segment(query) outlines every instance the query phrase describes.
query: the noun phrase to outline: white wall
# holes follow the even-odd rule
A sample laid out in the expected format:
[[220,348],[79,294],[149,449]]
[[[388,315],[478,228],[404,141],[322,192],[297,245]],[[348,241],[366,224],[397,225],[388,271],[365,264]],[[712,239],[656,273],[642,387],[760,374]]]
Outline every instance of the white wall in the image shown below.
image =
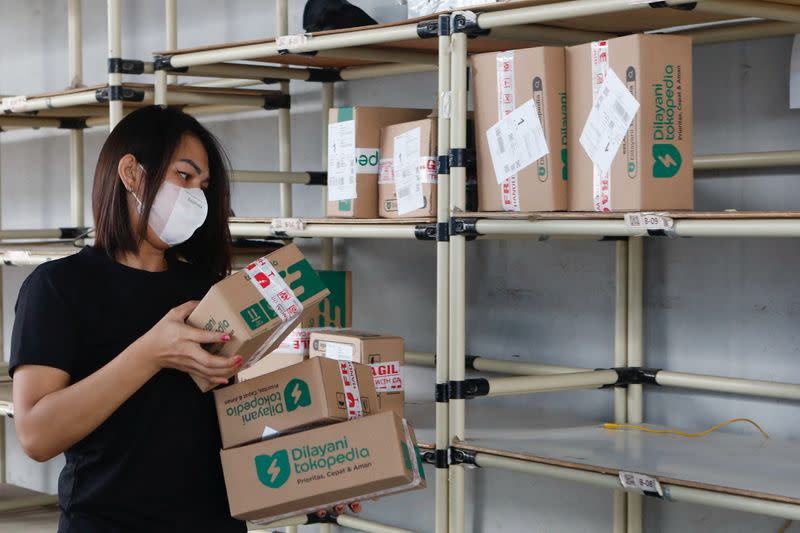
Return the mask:
[[[657,367],[800,383],[800,339],[796,325],[800,312],[800,294],[793,275],[800,253],[795,240],[649,240],[646,253],[646,363]],[[611,365],[613,338],[613,243],[519,242],[474,242],[468,245],[468,309],[467,353],[596,368]],[[791,39],[770,40],[700,47],[695,50],[696,153],[800,148],[797,112],[788,111],[788,70]],[[434,246],[429,242],[337,241],[337,265],[354,271],[355,325],[405,335],[409,349],[431,351],[434,345]],[[611,530],[611,493],[581,485],[509,473],[477,470],[468,472],[469,527],[475,532],[598,532]],[[5,228],[68,225],[67,135],[13,132],[2,135],[2,223]],[[14,94],[62,88],[66,83],[66,2],[0,0],[0,94]],[[681,427],[704,427],[735,416],[755,417],[776,438],[800,439],[796,404],[665,390],[646,390],[646,420]],[[272,2],[241,0],[225,2],[180,1],[179,46],[189,46],[273,35]],[[697,209],[800,209],[800,181],[794,169],[749,174],[730,172],[697,180]],[[646,532],[718,531],[743,532],[776,530],[781,520],[697,506],[647,501]],[[277,168],[275,115],[266,112],[208,122],[212,130],[221,137],[238,169]],[[338,85],[336,103],[429,106],[436,90],[433,74]],[[602,421],[612,416],[610,392],[553,393],[491,401],[499,406],[521,406],[528,414],[525,424],[536,425],[536,412],[566,412]],[[163,46],[162,1],[124,2],[123,56],[143,58]],[[292,114],[295,169],[319,169],[319,117],[314,104],[318,86],[292,83],[292,91],[304,91]],[[431,531],[433,490],[366,505],[366,515],[421,531]],[[105,2],[84,0],[85,81],[103,82],[105,66]],[[9,480],[26,486],[53,491],[60,462],[39,466],[24,458],[9,431]],[[268,215],[278,212],[277,186],[236,185],[233,205],[239,215]],[[8,339],[16,291],[29,269],[7,267],[4,271],[5,332]],[[295,186],[295,212],[305,216],[320,214],[319,190]],[[99,128],[86,133],[87,204],[94,162],[105,133]],[[383,22],[402,15],[394,0],[359,1]],[[431,371],[413,369],[413,399],[430,399],[433,380]],[[290,30],[298,31],[302,1],[293,0]]]

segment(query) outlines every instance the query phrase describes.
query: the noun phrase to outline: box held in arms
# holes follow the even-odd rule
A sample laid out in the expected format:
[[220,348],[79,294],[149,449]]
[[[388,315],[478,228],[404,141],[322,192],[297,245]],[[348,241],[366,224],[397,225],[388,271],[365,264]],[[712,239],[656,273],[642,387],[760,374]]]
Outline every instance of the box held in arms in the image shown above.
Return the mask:
[[245,446],[221,451],[221,458],[232,517],[265,524],[291,516],[312,513],[338,504],[385,496],[396,493],[425,488],[426,483],[413,432],[410,426],[390,411],[266,440]]
[[[205,346],[212,353],[227,356],[239,355],[244,359],[243,368],[249,367],[276,348],[285,337],[311,312],[315,311],[316,305],[330,293],[298,248],[294,245],[287,245],[255,261],[242,270],[235,273],[212,286],[186,321],[192,326],[231,335],[231,341]],[[206,392],[216,385],[200,378],[194,378],[199,387]]]
[[312,333],[311,340],[310,357],[326,357],[332,359],[352,361],[370,365],[375,379],[375,387],[378,394],[378,411],[393,410],[400,418],[404,417],[404,406],[405,398],[403,376],[403,370],[405,351],[403,337],[350,330],[342,331],[324,331]]
[[368,366],[352,362],[316,358],[235,384],[217,389],[214,394],[223,447],[225,449],[272,437],[276,435],[305,428],[347,420],[351,418],[373,414],[378,411],[378,403],[371,370]]
[[311,332],[318,330],[336,328],[348,328],[352,326],[352,277],[351,272],[341,271],[316,271],[322,282],[330,291],[329,296],[319,302],[316,306],[317,312],[309,311],[304,317],[301,324],[293,330],[269,356],[263,358],[248,369],[239,372],[238,376],[240,380],[250,379],[254,377],[299,363],[308,358]]

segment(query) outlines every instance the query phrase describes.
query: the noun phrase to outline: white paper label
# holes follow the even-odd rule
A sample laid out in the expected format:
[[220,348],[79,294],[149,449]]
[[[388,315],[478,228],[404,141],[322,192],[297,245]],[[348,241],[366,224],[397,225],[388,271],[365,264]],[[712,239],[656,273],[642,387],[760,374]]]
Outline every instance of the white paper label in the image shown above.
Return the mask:
[[658,480],[652,477],[642,474],[619,471],[619,477],[622,485],[626,490],[630,490],[657,495],[663,498],[664,494],[660,484]]
[[626,226],[634,229],[651,230],[668,230],[673,228],[674,224],[674,220],[666,215],[659,213],[626,213],[624,216]]
[[393,162],[398,213],[402,215],[421,208],[425,205],[424,195],[422,189],[420,175],[420,148],[421,128],[417,127],[394,138],[394,153]]
[[607,173],[618,150],[639,108],[639,103],[613,71],[609,70],[599,94],[587,120],[580,138],[581,144],[587,154],[600,171]]
[[531,165],[549,152],[544,134],[533,100],[531,98],[487,130],[488,142],[498,184],[502,183],[523,169]]
[[348,361],[353,361],[353,356],[354,350],[353,345],[343,343],[327,341],[325,344],[325,358]]
[[[420,179],[423,184],[438,184],[438,178],[437,161],[436,157],[424,156],[420,158],[419,169]],[[395,184],[395,177],[393,163],[393,159],[382,159],[380,164],[379,179],[379,184]]]
[[355,368],[351,361],[339,361],[339,369],[342,380],[345,398],[348,419],[358,418],[363,416],[363,410],[359,388]]
[[[514,51],[497,53],[496,59],[497,91],[498,116],[501,120],[515,110],[514,75]],[[513,175],[500,184],[501,190],[502,206],[505,211],[520,211],[518,176]]]
[[311,39],[311,35],[304,33],[305,34],[286,35],[277,37],[276,41],[276,45],[279,50],[286,50],[299,45],[305,44]]
[[5,97],[0,100],[0,108],[3,112],[7,111],[16,112],[21,111],[24,107],[27,100],[26,95],[15,96]]
[[403,381],[403,369],[402,364],[398,361],[387,362],[370,364],[375,385],[376,392],[396,392],[404,390]]
[[355,120],[351,120],[329,124],[328,151],[328,200],[333,201],[353,199],[357,197],[356,180]]
[[379,173],[380,153],[378,148],[355,148],[356,158],[356,173],[373,174]]
[[264,440],[269,438],[279,433],[278,431],[268,426],[265,426],[263,431],[262,433],[261,440]]
[[305,222],[298,218],[273,218],[270,224],[270,229],[273,231],[288,231],[292,230],[296,231],[305,229]]
[[31,256],[29,252],[25,251],[17,250],[10,250],[5,252],[6,260],[12,264],[17,263],[24,263],[29,261]]
[[262,296],[266,302],[275,312],[282,322],[289,321],[302,313],[303,305],[297,298],[289,286],[272,266],[266,258],[262,257],[253,262],[246,267],[249,280]]

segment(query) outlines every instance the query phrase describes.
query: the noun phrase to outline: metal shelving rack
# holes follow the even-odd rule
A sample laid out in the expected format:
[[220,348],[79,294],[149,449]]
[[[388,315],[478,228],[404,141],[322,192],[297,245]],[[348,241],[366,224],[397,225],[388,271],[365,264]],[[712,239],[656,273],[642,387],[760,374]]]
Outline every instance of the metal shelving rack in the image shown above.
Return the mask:
[[[407,362],[436,367],[435,428],[425,458],[436,466],[436,533],[464,531],[464,465],[503,469],[574,480],[614,489],[614,532],[641,532],[641,496],[622,492],[615,472],[631,466],[625,452],[595,463],[569,462],[534,438],[505,444],[490,432],[479,440],[467,438],[464,403],[471,397],[608,387],[613,390],[616,422],[643,422],[643,387],[656,385],[794,400],[800,399],[800,385],[645,369],[643,347],[643,249],[645,239],[657,237],[626,225],[621,215],[524,213],[520,214],[465,213],[465,169],[460,156],[466,147],[467,54],[547,44],[574,44],[636,31],[653,31],[699,24],[709,25],[679,30],[701,44],[791,34],[800,30],[800,3],[796,0],[669,0],[662,2],[619,0],[520,0],[483,8],[478,12],[458,12],[375,27],[287,36],[287,0],[276,0],[278,38],[176,50],[176,0],[165,0],[168,51],[157,53],[153,63],[123,61],[120,36],[120,0],[108,0],[109,43],[108,120],[112,128],[124,114],[122,72],[138,71],[155,74],[155,86],[137,88],[156,104],[188,103],[190,113],[222,113],[232,111],[230,99],[186,95],[185,85],[175,86],[174,75],[221,78],[192,85],[209,88],[238,88],[278,81],[281,94],[263,91],[283,104],[279,112],[279,171],[237,171],[233,175],[248,181],[282,184],[280,218],[231,219],[231,233],[241,237],[322,237],[322,268],[332,267],[333,238],[391,238],[436,241],[437,269],[436,353],[407,353]],[[333,82],[438,70],[438,93],[443,101],[438,118],[439,191],[438,218],[396,221],[312,219],[292,220],[291,184],[321,184],[323,209],[327,198],[325,173],[292,172],[288,100],[288,80],[322,83],[322,165],[326,166],[327,112],[333,105]],[[563,237],[615,241],[616,273],[614,362],[606,371],[496,360],[465,355],[465,249],[472,239],[542,239]],[[778,495],[723,479],[715,485],[674,476],[675,472],[641,472],[660,479],[672,499],[800,519],[800,495],[784,485]],[[670,237],[800,237],[800,213],[673,213]],[[699,170],[799,165],[800,151],[783,152],[697,156],[694,165]],[[58,95],[65,116],[43,109],[35,116],[0,116],[0,126],[62,127],[75,117],[74,105],[93,105],[86,90]],[[346,515],[334,520],[367,531],[408,531]],[[58,237],[61,231],[0,232],[2,238]],[[70,44],[80,32],[78,0],[70,0]],[[588,426],[565,442],[573,446],[597,437],[598,427]],[[515,377],[466,379],[466,370],[510,374]],[[80,228],[76,205],[83,192],[74,181],[73,173],[73,223]],[[71,77],[80,83],[80,63],[71,44]],[[77,134],[71,145],[75,170],[80,144]],[[283,523],[291,528],[309,521],[305,516]],[[101,124],[105,117],[91,115],[85,125]],[[781,458],[788,463],[794,456],[789,453]],[[639,446],[650,445],[643,436]],[[738,450],[750,450],[745,442]]]

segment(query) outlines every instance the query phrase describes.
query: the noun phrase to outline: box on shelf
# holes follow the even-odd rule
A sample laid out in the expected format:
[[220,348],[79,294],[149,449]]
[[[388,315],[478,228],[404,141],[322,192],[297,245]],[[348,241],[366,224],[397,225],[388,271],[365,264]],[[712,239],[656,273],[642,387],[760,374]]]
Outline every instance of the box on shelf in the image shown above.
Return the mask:
[[375,387],[378,394],[378,411],[393,410],[400,418],[404,417],[404,405],[405,399],[403,377],[403,368],[405,351],[402,337],[351,330],[325,331],[311,333],[310,358],[325,357],[332,359],[347,360],[371,365],[375,381]]
[[[669,35],[633,35],[567,48],[569,165],[570,171],[569,209],[573,211],[618,211],[687,210],[693,208],[692,44],[690,37]],[[584,144],[593,155],[591,159]],[[617,128],[608,128],[610,122]]]
[[329,116],[328,156],[328,194],[327,215],[331,217],[356,218],[378,218],[378,175],[380,162],[379,143],[380,129],[385,126],[424,118],[430,114],[430,110],[355,106],[330,109]]
[[434,217],[437,212],[437,118],[427,118],[421,120],[386,126],[380,130],[380,153],[381,157],[378,183],[379,205],[379,216],[385,218]]
[[[227,356],[239,355],[244,359],[243,368],[247,368],[275,349],[286,336],[307,316],[316,310],[316,305],[330,293],[298,248],[294,245],[287,245],[255,261],[242,270],[235,273],[212,286],[186,321],[191,325],[199,328],[231,335],[231,341],[205,346],[212,353]],[[215,384],[199,378],[193,378],[200,388],[205,391],[215,388]]]
[[351,362],[314,358],[298,364],[215,390],[214,394],[223,448],[229,448],[253,442],[291,431],[329,423],[340,422],[351,418],[373,414],[379,410],[371,369],[365,365]]
[[[501,52],[472,55],[478,172],[478,206],[481,211],[558,211],[567,209],[567,102],[564,49],[560,47],[538,47]],[[540,150],[529,150],[534,146],[539,146]],[[545,152],[545,156],[535,159],[539,154]]]
[[232,517],[264,524],[290,516],[310,513],[342,503],[424,488],[426,484],[413,433],[408,424],[389,411],[353,420],[275,438],[249,445],[221,451],[221,459]]
[[316,306],[317,312],[310,311],[304,317],[300,326],[295,328],[268,357],[263,358],[252,366],[238,374],[239,380],[245,380],[301,362],[308,358],[311,332],[322,329],[339,328],[347,328],[352,326],[352,276],[350,272],[344,271],[316,271],[322,282],[330,291],[329,296],[319,302]]

